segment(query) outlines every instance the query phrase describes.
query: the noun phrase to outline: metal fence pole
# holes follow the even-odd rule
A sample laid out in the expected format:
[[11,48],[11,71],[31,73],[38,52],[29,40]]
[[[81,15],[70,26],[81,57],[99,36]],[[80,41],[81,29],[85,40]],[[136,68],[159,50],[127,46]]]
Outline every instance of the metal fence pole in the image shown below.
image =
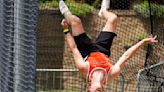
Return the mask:
[[35,84],[36,68],[36,24],[37,18],[36,20],[37,14],[37,0],[14,0],[14,65],[15,63],[14,72],[14,92],[35,92],[36,90]]
[[124,92],[124,81],[125,81],[124,77],[120,72],[121,80],[121,85],[120,83],[121,88],[121,92]]

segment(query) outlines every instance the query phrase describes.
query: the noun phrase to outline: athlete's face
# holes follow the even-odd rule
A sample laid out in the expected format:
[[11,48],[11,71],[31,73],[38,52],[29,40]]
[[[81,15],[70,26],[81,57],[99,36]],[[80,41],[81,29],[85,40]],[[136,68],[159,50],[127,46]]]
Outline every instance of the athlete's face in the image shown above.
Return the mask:
[[101,83],[99,82],[95,83],[91,83],[89,87],[88,86],[88,91],[86,92],[103,92],[103,88]]
[[91,79],[91,81],[89,87],[88,92],[103,92],[103,82],[104,72],[100,71],[97,71],[93,73]]

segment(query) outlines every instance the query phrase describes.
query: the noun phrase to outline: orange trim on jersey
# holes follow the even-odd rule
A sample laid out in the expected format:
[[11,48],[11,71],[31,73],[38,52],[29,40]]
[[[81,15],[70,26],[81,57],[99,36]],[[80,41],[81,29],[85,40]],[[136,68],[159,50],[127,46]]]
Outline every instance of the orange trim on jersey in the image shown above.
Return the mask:
[[89,67],[88,72],[86,77],[87,81],[90,81],[90,78],[93,72],[98,69],[103,70],[105,72],[105,76],[103,80],[104,83],[106,83],[108,76],[108,74],[112,66],[112,64],[109,60],[108,56],[100,52],[92,52],[89,57],[88,57],[86,61],[89,62]]

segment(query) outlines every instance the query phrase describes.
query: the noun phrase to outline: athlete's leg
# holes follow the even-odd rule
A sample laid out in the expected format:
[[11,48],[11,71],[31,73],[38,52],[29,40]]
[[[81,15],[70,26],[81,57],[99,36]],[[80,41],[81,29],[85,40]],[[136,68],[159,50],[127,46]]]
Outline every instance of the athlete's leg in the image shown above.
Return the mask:
[[59,8],[61,12],[62,13],[69,24],[70,26],[71,24],[72,32],[73,36],[77,36],[85,32],[82,24],[81,21],[77,16],[73,15],[72,14],[67,6],[64,2],[63,0],[60,0],[59,4]]
[[116,30],[117,22],[117,15],[113,13],[106,10],[103,10],[102,13],[102,17],[104,17],[107,21],[102,31],[113,32],[117,31]]
[[[100,18],[101,17],[102,17],[106,19],[107,21],[102,31],[99,35],[95,42],[99,48],[99,51],[109,56],[110,56],[110,50],[113,40],[116,35],[115,33],[116,29],[117,16],[113,13],[108,11],[108,9],[107,11],[108,7],[107,2],[109,2],[109,0],[103,0],[102,3],[102,4],[99,14],[101,14]],[[102,47],[104,48],[101,48]]]
[[102,31],[115,32],[116,30],[116,28],[117,24],[116,26],[117,22],[117,15],[113,13],[108,11],[110,0],[103,0],[101,6],[101,8],[99,12],[99,16],[105,18],[107,21]]
[[[115,33],[116,32],[117,22],[117,15],[113,13],[108,11],[108,6],[110,5],[105,4],[103,4],[104,2],[108,3],[109,4],[108,2],[110,1],[108,0],[103,0],[102,4],[104,6],[102,6],[100,10],[101,14],[100,18],[101,17],[104,17],[107,21],[102,31],[103,32],[110,32]],[[109,78],[114,78],[120,74],[120,67],[116,65],[114,65],[111,70],[110,73]],[[110,50],[110,48],[112,44],[112,39],[109,43],[108,41],[108,47]]]
[[109,9],[110,4],[110,0],[102,0],[101,5],[101,6],[100,10],[98,14],[101,18],[102,16],[102,11],[105,10]]
[[59,4],[59,8],[62,14],[63,14],[69,25],[71,25],[72,33],[72,34],[74,37],[74,39],[78,48],[78,49],[82,55],[84,59],[87,55],[88,55],[90,50],[92,46],[91,38],[90,40],[89,38],[86,34],[85,32],[82,24],[81,21],[77,16],[73,15],[72,14],[65,3],[63,2],[65,1],[60,0]]
[[85,33],[83,26],[80,19],[76,16],[74,15],[70,15],[72,16],[68,16],[67,19],[67,20],[71,26],[73,36],[77,36],[83,33]]

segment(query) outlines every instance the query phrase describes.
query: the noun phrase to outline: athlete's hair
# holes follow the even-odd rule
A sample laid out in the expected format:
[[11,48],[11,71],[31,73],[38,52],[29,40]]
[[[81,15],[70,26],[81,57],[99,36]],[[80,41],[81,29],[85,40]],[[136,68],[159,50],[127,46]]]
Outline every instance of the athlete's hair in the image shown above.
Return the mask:
[[[86,91],[84,92],[90,92],[89,89],[89,87],[87,83]],[[100,92],[105,92],[104,89],[103,84],[101,87],[102,91]]]

